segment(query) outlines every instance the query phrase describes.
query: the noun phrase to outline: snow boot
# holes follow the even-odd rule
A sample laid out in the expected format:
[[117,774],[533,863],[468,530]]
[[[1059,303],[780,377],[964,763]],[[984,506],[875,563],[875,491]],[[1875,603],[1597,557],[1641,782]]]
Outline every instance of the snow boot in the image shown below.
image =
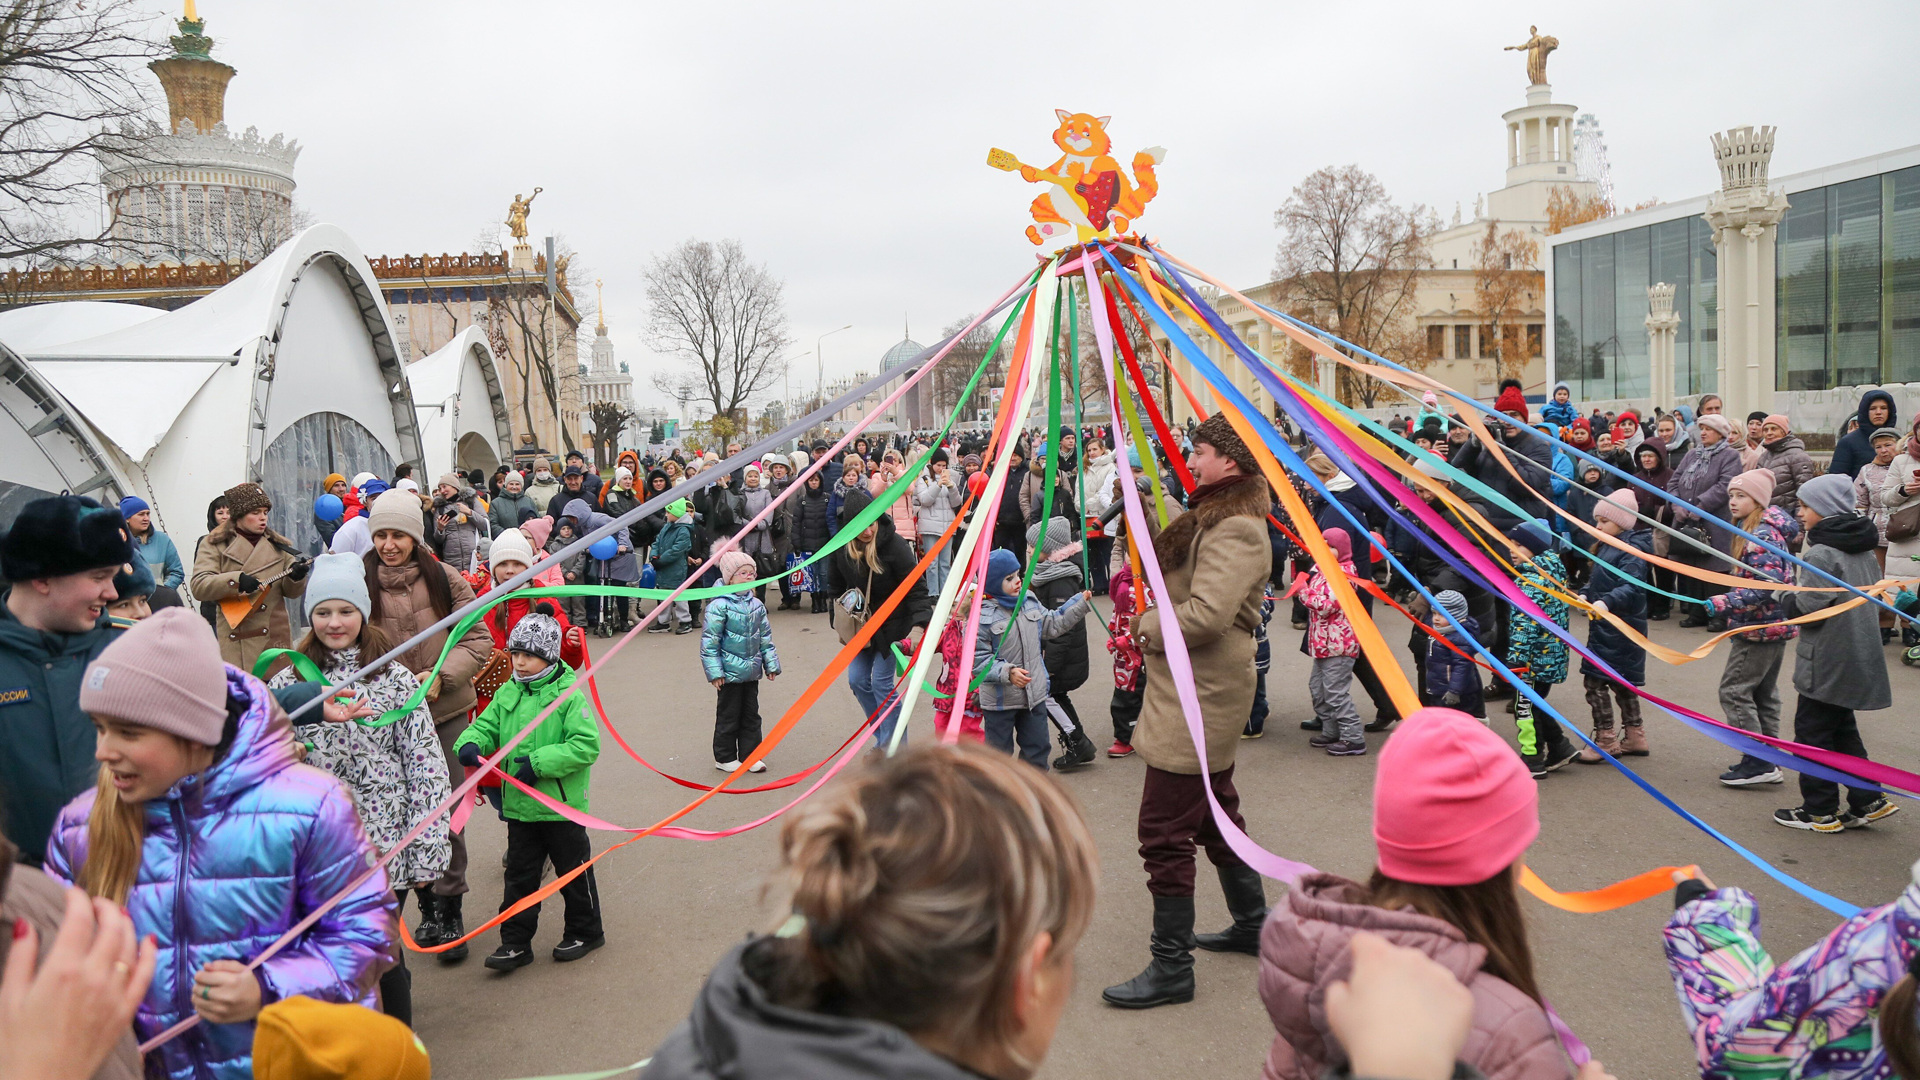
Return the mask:
[[[1592,739],[1603,751],[1616,757],[1619,755],[1621,744],[1615,728],[1610,727],[1596,727],[1592,733]],[[1580,750],[1577,760],[1585,764],[1601,764],[1607,759],[1590,747]]]
[[1199,948],[1215,952],[1236,952],[1258,957],[1261,931],[1268,911],[1261,874],[1243,863],[1232,867],[1215,867],[1234,923],[1222,932],[1196,934],[1194,941]]
[[1650,749],[1644,731],[1644,724],[1625,725],[1619,753],[1625,756],[1650,756]]
[[1151,962],[1140,974],[1127,982],[1106,988],[1102,993],[1103,1000],[1117,1008],[1144,1009],[1167,1004],[1187,1003],[1193,1000],[1195,986],[1192,951],[1195,946],[1194,924],[1195,912],[1193,897],[1172,897],[1154,896],[1153,930],[1150,937]]
[[1089,765],[1094,762],[1097,756],[1097,749],[1085,733],[1084,729],[1076,727],[1072,732],[1058,732],[1058,738],[1064,752],[1052,762],[1052,768],[1056,771],[1069,771]]
[[[437,896],[441,920],[440,925],[443,934],[442,943],[456,941],[465,934],[462,918],[463,895]],[[469,944],[462,942],[439,954],[441,964],[446,965],[458,964],[468,958]]]

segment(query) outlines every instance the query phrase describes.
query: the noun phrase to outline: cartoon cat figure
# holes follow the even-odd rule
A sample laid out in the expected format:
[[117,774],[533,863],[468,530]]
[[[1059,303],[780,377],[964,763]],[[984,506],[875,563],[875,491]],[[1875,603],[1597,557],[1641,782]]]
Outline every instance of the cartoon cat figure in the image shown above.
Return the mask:
[[990,152],[989,165],[1009,171],[1018,171],[1027,182],[1046,182],[1053,186],[1029,206],[1035,223],[1025,233],[1035,246],[1064,235],[1071,226],[1080,241],[1124,234],[1159,190],[1154,168],[1164,160],[1166,150],[1155,146],[1134,155],[1132,183],[1110,152],[1112,144],[1105,128],[1111,118],[1055,110],[1060,123],[1052,138],[1064,155],[1051,166],[1044,169],[1019,163],[1010,153],[997,149]]

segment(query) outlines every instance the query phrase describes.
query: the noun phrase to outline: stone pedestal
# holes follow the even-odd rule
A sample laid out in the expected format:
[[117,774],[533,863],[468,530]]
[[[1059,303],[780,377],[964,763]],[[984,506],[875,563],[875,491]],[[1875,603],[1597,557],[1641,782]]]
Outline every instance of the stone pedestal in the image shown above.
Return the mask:
[[509,269],[516,271],[535,272],[537,268],[534,250],[530,245],[524,242],[513,244],[510,252]]
[[1753,411],[1776,413],[1775,260],[1777,226],[1790,205],[1784,195],[1767,190],[1768,167],[1774,144],[1774,128],[1745,126],[1711,137],[1722,178],[1722,189],[1714,194],[1703,217],[1714,230],[1717,262],[1718,326],[1718,387],[1728,416],[1742,417]]

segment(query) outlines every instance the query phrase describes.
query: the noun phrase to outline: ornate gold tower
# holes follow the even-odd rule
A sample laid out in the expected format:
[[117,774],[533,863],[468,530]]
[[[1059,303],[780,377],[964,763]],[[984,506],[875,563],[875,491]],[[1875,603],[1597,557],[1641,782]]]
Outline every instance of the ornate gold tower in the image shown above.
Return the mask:
[[191,120],[195,131],[205,134],[224,121],[224,94],[237,69],[211,58],[212,39],[204,35],[205,21],[197,18],[193,1],[188,0],[184,16],[177,24],[182,33],[169,39],[175,50],[174,56],[153,62],[149,66],[164,87],[169,109],[168,133],[179,133],[181,120]]

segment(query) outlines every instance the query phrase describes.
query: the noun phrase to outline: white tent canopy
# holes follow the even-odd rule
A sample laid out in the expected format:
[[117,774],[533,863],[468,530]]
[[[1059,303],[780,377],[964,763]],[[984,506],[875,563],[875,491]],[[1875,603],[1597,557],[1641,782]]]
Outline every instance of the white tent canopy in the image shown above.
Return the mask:
[[27,354],[34,370],[82,415],[184,554],[205,530],[205,508],[225,489],[244,480],[258,480],[274,499],[273,525],[306,549],[317,539],[310,506],[325,473],[372,471],[388,476],[395,462],[422,460],[416,417],[381,290],[360,250],[341,229],[321,224],[306,229],[230,284],[173,312],[100,310],[120,306],[70,302],[28,309],[0,321],[0,340]]
[[511,425],[499,374],[485,334],[480,327],[469,325],[444,346],[406,368],[417,417],[427,477],[432,478],[457,469],[462,472],[477,469],[489,474],[496,465],[511,458],[513,448]]
[[110,447],[53,387],[14,351],[0,344],[0,418],[0,460],[5,472],[0,477],[0,528],[11,521],[26,501],[64,492],[90,496],[111,506],[133,490]]

